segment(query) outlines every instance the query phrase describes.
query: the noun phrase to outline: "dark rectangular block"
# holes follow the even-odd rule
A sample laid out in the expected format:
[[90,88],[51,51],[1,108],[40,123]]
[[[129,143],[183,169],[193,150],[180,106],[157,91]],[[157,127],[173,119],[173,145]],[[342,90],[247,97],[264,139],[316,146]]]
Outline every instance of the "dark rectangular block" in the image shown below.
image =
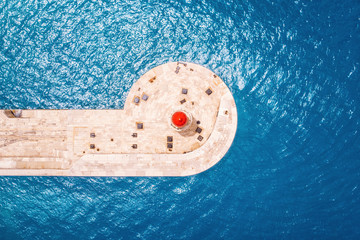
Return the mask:
[[180,68],[181,67],[177,66],[175,72],[177,75],[179,72]]
[[212,90],[209,88],[205,91],[207,95],[208,95],[212,94]]
[[132,147],[133,149],[137,149],[137,144],[133,144]]
[[137,104],[139,104],[140,100],[140,99],[137,95],[134,99],[134,103]]
[[95,138],[96,134],[95,136],[95,133],[90,133],[90,137],[93,138]]
[[186,102],[186,99],[184,99],[179,102],[182,104]]
[[173,142],[173,137],[171,136],[167,136],[167,142]]
[[187,94],[188,93],[188,89],[182,88],[182,94]]
[[137,125],[137,129],[143,129],[143,123],[136,123]]
[[199,135],[197,139],[200,141],[204,140],[203,139],[203,136]]
[[173,143],[167,143],[167,148],[171,148],[169,149],[173,148]]
[[95,144],[90,144],[90,149],[95,149]]
[[198,127],[197,127],[195,131],[200,134],[202,132],[202,128]]
[[144,94],[143,93],[142,99],[145,101],[147,101],[149,97],[148,95]]

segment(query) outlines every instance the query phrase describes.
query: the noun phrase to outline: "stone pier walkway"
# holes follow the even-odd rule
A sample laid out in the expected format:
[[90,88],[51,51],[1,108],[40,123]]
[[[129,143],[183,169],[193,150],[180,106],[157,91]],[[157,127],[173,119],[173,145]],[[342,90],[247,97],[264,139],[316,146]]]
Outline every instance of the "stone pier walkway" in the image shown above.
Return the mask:
[[[225,154],[230,147],[235,135],[237,124],[237,113],[235,103],[231,93],[222,80],[210,70],[196,64],[175,62],[156,67],[145,74],[134,84],[129,93],[123,110],[23,110],[20,117],[15,117],[11,110],[0,110],[0,175],[88,176],[185,176],[202,172],[217,163]],[[176,111],[185,111],[192,115],[192,125],[185,131],[176,131],[170,124],[172,114]]]

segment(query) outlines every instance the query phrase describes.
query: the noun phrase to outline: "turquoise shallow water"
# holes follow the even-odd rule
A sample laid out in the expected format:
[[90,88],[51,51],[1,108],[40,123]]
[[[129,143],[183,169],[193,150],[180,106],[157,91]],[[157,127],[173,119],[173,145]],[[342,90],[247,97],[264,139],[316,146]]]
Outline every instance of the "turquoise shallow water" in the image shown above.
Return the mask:
[[63,1],[4,0],[0,2],[0,108],[46,109],[121,108],[132,85],[143,73],[160,64],[178,60],[198,63],[212,70],[225,81],[234,95],[239,115],[238,129],[234,143],[226,156],[212,169],[195,176],[180,178],[80,178],[56,177],[0,177],[0,239],[254,239],[358,239],[360,235],[359,221],[360,215],[360,140],[359,136],[360,116],[360,73],[360,5],[358,1],[268,1],[264,0],[240,1]]

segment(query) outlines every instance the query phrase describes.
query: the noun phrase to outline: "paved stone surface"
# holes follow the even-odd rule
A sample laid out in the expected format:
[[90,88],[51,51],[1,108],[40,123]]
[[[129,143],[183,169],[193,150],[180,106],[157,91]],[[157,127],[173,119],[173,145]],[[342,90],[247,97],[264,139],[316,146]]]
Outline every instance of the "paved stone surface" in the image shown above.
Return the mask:
[[[134,84],[129,93],[123,110],[23,110],[20,118],[16,118],[9,110],[1,110],[0,117],[0,175],[52,175],[75,176],[183,176],[195,174],[204,171],[218,162],[225,154],[230,147],[235,135],[237,124],[237,115],[235,103],[231,93],[222,80],[211,71],[197,64],[176,62],[166,64],[156,67],[145,74]],[[176,131],[170,124],[172,113],[179,110],[188,112],[193,118],[191,126],[185,131]]]

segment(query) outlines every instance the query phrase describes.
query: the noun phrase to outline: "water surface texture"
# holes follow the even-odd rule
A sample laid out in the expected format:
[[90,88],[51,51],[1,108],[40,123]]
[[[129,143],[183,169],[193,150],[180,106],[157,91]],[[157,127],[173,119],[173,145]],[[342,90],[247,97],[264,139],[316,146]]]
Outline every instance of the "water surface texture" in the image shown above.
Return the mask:
[[0,177],[0,239],[247,239],[360,239],[360,197],[360,80],[360,4],[358,0],[276,1],[259,0],[241,1],[206,0],[199,1],[165,0],[153,1],[100,1],[2,0],[0,4],[0,108],[45,109],[89,109],[122,108],[128,92],[134,82],[144,73],[154,67],[170,61],[186,61],[200,64],[212,70],[224,80],[234,95],[239,117],[237,134],[231,149],[218,164],[206,172],[191,177],[145,178],[7,177]]

